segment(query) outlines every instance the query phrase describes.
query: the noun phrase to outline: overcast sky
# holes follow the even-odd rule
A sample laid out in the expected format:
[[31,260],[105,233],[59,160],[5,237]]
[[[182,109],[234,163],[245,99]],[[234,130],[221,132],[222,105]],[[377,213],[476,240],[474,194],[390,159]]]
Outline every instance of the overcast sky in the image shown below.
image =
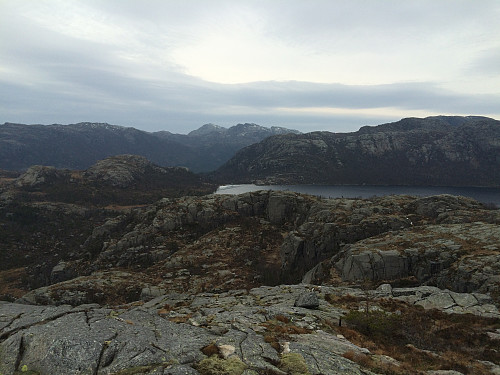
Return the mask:
[[44,123],[106,122],[150,131],[165,130],[184,134],[209,122],[228,127],[243,122],[253,122],[265,126],[285,126],[303,131],[326,130],[337,132],[354,131],[363,125],[375,125],[408,117],[422,117],[441,114],[484,115],[500,119],[500,0],[490,0],[168,0],[0,0],[0,122]]

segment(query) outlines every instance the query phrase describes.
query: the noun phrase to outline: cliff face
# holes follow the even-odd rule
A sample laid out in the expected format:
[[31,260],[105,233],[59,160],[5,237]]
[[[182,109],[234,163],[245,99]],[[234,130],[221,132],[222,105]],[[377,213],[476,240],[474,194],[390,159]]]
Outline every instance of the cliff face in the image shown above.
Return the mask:
[[473,117],[431,117],[423,119],[412,118],[374,127],[365,127],[354,133],[341,134],[326,132],[316,132],[299,135],[290,134],[271,137],[242,150],[216,172],[216,177],[223,182],[241,182],[348,184],[437,185],[465,186],[470,185],[498,186],[500,182],[500,122],[489,118]]

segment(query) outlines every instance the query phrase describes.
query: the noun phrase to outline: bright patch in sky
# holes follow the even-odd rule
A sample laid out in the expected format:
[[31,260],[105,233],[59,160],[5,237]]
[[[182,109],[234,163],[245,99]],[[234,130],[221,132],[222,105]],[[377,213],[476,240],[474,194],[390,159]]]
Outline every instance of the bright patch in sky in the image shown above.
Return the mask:
[[188,0],[1,0],[0,8],[0,121],[39,123],[99,121],[151,130],[167,130],[184,133],[209,122],[227,126],[242,122],[293,127],[303,131],[317,130],[353,131],[364,125],[373,125],[406,117],[442,114],[500,116],[500,2],[493,0],[373,0],[214,0],[210,1]]

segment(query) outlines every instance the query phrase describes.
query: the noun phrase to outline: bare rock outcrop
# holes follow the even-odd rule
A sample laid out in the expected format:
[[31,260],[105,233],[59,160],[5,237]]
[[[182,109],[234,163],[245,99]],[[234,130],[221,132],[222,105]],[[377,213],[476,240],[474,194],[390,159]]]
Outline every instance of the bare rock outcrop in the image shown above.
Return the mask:
[[[215,292],[283,283],[303,282],[321,284],[366,281],[394,281],[411,278],[413,283],[426,283],[459,292],[477,292],[498,294],[498,225],[500,218],[498,211],[485,209],[478,202],[465,198],[444,195],[426,198],[399,196],[365,199],[322,199],[289,192],[259,191],[240,195],[215,195],[166,199],[112,218],[97,226],[71,260],[49,265],[46,274],[47,283],[55,284],[27,294],[32,303],[65,304],[129,302],[142,296],[153,296],[165,291]],[[117,268],[129,272],[128,278],[111,276]]]
[[474,222],[473,223],[429,225],[409,228],[395,232],[390,232],[362,240],[344,247],[342,251],[330,259],[314,267],[306,276],[304,281],[327,282],[335,274],[345,281],[387,281],[412,278],[420,284],[424,283],[450,289],[459,292],[475,292],[491,293],[497,296],[500,291],[498,260],[500,256],[500,225],[492,223]]
[[24,173],[15,180],[15,185],[18,187],[25,187],[30,188],[37,187],[44,184],[53,183],[60,180],[65,178],[69,178],[70,172],[67,170],[56,169],[55,167],[47,166],[35,165],[27,169],[25,173]]
[[480,316],[496,318],[500,317],[500,312],[490,295],[481,293],[460,293],[431,286],[410,287],[402,288],[393,288],[388,284],[382,284],[372,293],[378,297],[395,299],[401,301],[414,305],[421,306],[425,309],[436,309],[451,314],[471,314]]
[[[317,273],[318,269],[329,270],[331,265],[318,263],[334,256],[336,262],[346,262],[349,257],[349,245],[358,250],[366,241],[366,254],[356,256],[365,257],[364,262],[373,263],[371,241],[399,241],[403,243],[412,243],[411,239],[405,236],[424,231],[428,225],[477,222],[490,223],[493,229],[500,222],[500,212],[487,210],[478,202],[468,198],[445,195],[431,197],[419,198],[404,196],[392,196],[369,199],[341,199],[323,200],[312,206],[305,220],[285,237],[281,249],[282,267],[284,271],[297,274],[301,277],[309,270],[316,267],[312,272]],[[370,276],[368,271],[354,277],[349,276],[344,272],[342,277],[346,280],[357,280],[362,279],[381,280],[405,275],[405,260],[391,249],[387,248],[383,255],[388,267],[382,267],[387,274]],[[314,279],[309,275],[307,281],[311,283]],[[457,224],[457,232],[462,224]]]
[[90,180],[110,185],[114,187],[126,188],[145,179],[148,174],[156,174],[158,175],[167,174],[169,170],[176,169],[181,169],[172,167],[168,168],[162,168],[152,163],[143,156],[135,155],[117,155],[99,161],[85,171],[84,176]]
[[[246,374],[266,373],[287,374],[280,368],[285,358],[280,349],[278,337],[271,343],[265,336],[273,333],[273,324],[280,323],[274,317],[286,314],[297,321],[293,327],[303,327],[289,345],[289,351],[300,357],[310,374],[348,374],[359,375],[368,373],[357,364],[341,356],[348,351],[367,351],[331,333],[312,331],[321,327],[323,319],[338,319],[343,310],[328,307],[323,295],[320,301],[323,310],[312,310],[293,306],[295,298],[309,289],[305,286],[284,286],[273,288],[259,288],[248,291],[233,291],[221,294],[172,294],[160,296],[146,304],[124,306],[112,309],[92,305],[48,307],[7,303],[0,303],[0,373],[12,374],[16,371],[33,371],[42,375],[66,375],[69,369],[83,375],[124,373],[131,374],[211,374],[205,370],[216,363],[221,368],[237,360]],[[320,347],[312,343],[327,340],[330,346]]]

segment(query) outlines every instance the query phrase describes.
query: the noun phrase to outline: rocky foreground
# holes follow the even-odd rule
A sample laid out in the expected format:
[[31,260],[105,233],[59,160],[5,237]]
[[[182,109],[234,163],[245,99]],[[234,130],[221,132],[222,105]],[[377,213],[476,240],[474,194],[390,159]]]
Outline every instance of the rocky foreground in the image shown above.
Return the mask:
[[[498,358],[498,346],[500,342],[499,313],[488,295],[455,293],[430,287],[392,289],[387,283],[370,292],[355,288],[317,287],[302,284],[231,291],[219,294],[203,293],[194,295],[177,293],[160,296],[148,302],[139,302],[126,306],[107,308],[95,304],[73,307],[66,305],[55,307],[0,303],[0,373],[5,374],[22,373],[62,375],[71,374],[200,374],[204,375],[223,374],[255,375],[260,374],[284,375],[289,374],[372,374],[371,370],[386,373],[420,373],[416,367],[408,372],[407,356],[427,364],[429,374],[460,374],[456,372],[437,370],[463,364],[450,364],[449,352],[443,353],[419,349],[411,342],[416,326],[406,330],[408,344],[402,347],[401,361],[386,355],[371,341],[371,349],[355,344],[356,338],[349,329],[342,327],[353,323],[349,309],[381,313],[378,324],[388,324],[383,330],[390,330],[397,326],[400,317],[409,317],[401,300],[424,307],[471,314],[466,319],[471,325],[479,322],[483,327],[468,333],[468,341],[481,340],[481,351],[464,343],[470,352],[465,373],[500,373],[500,365],[482,359],[489,350],[491,359]],[[436,331],[431,341],[438,342],[443,332]],[[396,311],[387,306],[390,300],[399,304]],[[447,321],[434,313],[432,321]],[[446,334],[451,324],[448,320],[448,326],[439,328]],[[477,321],[476,315],[489,316]],[[404,324],[414,324],[408,319]]]

